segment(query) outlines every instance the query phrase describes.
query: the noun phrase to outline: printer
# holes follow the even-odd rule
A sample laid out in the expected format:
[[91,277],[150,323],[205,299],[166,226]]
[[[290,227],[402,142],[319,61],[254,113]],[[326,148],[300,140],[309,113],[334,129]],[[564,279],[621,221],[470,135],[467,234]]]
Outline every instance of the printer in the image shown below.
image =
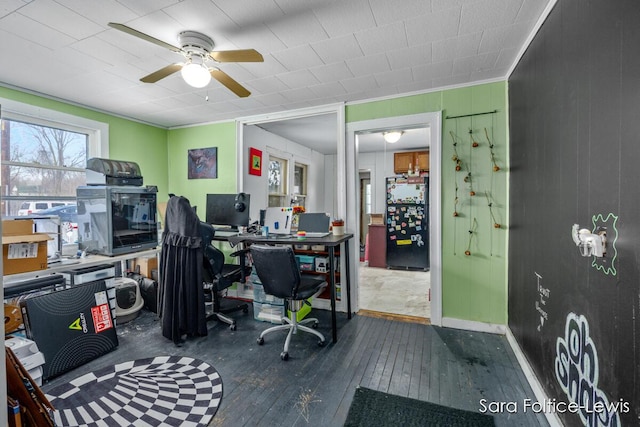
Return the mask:
[[86,175],[87,185],[129,186],[143,186],[143,178],[138,164],[134,162],[99,158],[91,158],[87,160]]

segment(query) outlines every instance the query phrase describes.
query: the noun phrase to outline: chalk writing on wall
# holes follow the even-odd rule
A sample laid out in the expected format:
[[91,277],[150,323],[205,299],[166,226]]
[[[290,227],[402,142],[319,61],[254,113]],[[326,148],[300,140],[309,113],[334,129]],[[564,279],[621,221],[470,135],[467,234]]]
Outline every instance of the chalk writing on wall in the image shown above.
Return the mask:
[[558,337],[556,345],[555,372],[557,380],[568,398],[570,403],[574,404],[575,411],[580,417],[585,426],[620,426],[619,412],[627,413],[630,409],[629,403],[621,400],[610,402],[604,392],[598,388],[599,372],[599,363],[596,346],[589,334],[589,325],[585,316],[569,313],[566,320],[564,337]]
[[537,330],[540,332],[545,323],[548,319],[548,314],[546,308],[546,304],[548,299],[550,295],[550,289],[542,287],[542,276],[536,272],[533,273],[536,275],[536,284],[537,290],[539,297],[535,302],[535,308],[538,313],[540,317],[540,322],[537,327]]
[[618,217],[612,213],[609,213],[606,217],[602,214],[593,215],[592,220],[593,230],[597,230],[600,226],[606,228],[606,237],[607,241],[606,256],[601,258],[596,257],[592,257],[592,266],[605,274],[616,276],[617,272],[616,268],[617,262],[617,251],[616,244],[618,236],[617,223]]

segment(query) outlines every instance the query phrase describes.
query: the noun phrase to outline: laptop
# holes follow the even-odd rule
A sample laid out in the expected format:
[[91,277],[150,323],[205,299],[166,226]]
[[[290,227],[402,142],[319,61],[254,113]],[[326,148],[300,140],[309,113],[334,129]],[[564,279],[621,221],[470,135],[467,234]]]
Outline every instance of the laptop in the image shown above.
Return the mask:
[[298,231],[306,231],[306,237],[324,237],[330,234],[329,229],[330,217],[325,213],[300,213],[298,221]]
[[289,207],[268,207],[265,213],[264,226],[268,227],[268,234],[285,235],[291,235],[291,225],[293,213],[293,208]]

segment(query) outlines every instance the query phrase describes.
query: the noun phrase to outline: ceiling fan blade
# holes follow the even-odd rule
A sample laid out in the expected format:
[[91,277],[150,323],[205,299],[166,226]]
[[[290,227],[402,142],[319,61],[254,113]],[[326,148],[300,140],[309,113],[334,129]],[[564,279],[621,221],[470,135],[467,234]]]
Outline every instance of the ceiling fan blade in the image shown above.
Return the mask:
[[110,22],[108,25],[111,27],[155,44],[175,52],[181,53],[182,49],[143,33],[125,25],[117,23]]
[[251,93],[246,88],[241,85],[235,80],[225,73],[218,69],[211,69],[210,72],[211,76],[217,80],[225,86],[239,97],[248,97]]
[[222,62],[264,62],[264,59],[262,55],[254,49],[245,49],[241,50],[214,51],[209,54],[215,61]]
[[174,63],[176,64],[171,64],[156,71],[140,79],[143,83],[154,83],[178,71],[183,67],[183,63]]

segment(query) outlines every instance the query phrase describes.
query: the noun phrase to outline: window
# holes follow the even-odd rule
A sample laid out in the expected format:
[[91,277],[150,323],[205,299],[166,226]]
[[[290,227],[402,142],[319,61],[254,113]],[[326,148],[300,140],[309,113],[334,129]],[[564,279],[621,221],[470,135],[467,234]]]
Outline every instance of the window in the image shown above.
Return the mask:
[[0,137],[1,157],[0,161],[1,201],[1,212],[3,216],[17,216],[20,212],[24,215],[45,209],[51,209],[58,206],[75,204],[76,194],[76,187],[86,183],[85,174],[86,160],[91,157],[108,157],[109,128],[107,124],[40,107],[0,98],[2,109],[2,118],[0,122]]
[[268,181],[269,207],[285,206],[289,206],[289,201],[287,200],[288,161],[284,159],[270,155],[269,156]]
[[[85,184],[85,170],[87,155],[88,135],[74,130],[68,130],[41,124],[8,119],[3,119],[0,124],[1,130],[2,163],[1,168],[2,177],[3,214],[11,216],[16,215],[26,199],[34,201],[33,213],[58,205],[64,204],[64,200],[75,201],[75,190],[77,186]],[[48,202],[41,199],[48,199],[60,200],[57,202]]]
[[306,198],[307,192],[307,165],[299,163],[295,163],[294,168],[293,196],[292,204],[296,206],[300,206],[305,207]]
[[372,213],[371,192],[371,185],[372,184],[369,183],[365,184],[365,213],[369,215]]

